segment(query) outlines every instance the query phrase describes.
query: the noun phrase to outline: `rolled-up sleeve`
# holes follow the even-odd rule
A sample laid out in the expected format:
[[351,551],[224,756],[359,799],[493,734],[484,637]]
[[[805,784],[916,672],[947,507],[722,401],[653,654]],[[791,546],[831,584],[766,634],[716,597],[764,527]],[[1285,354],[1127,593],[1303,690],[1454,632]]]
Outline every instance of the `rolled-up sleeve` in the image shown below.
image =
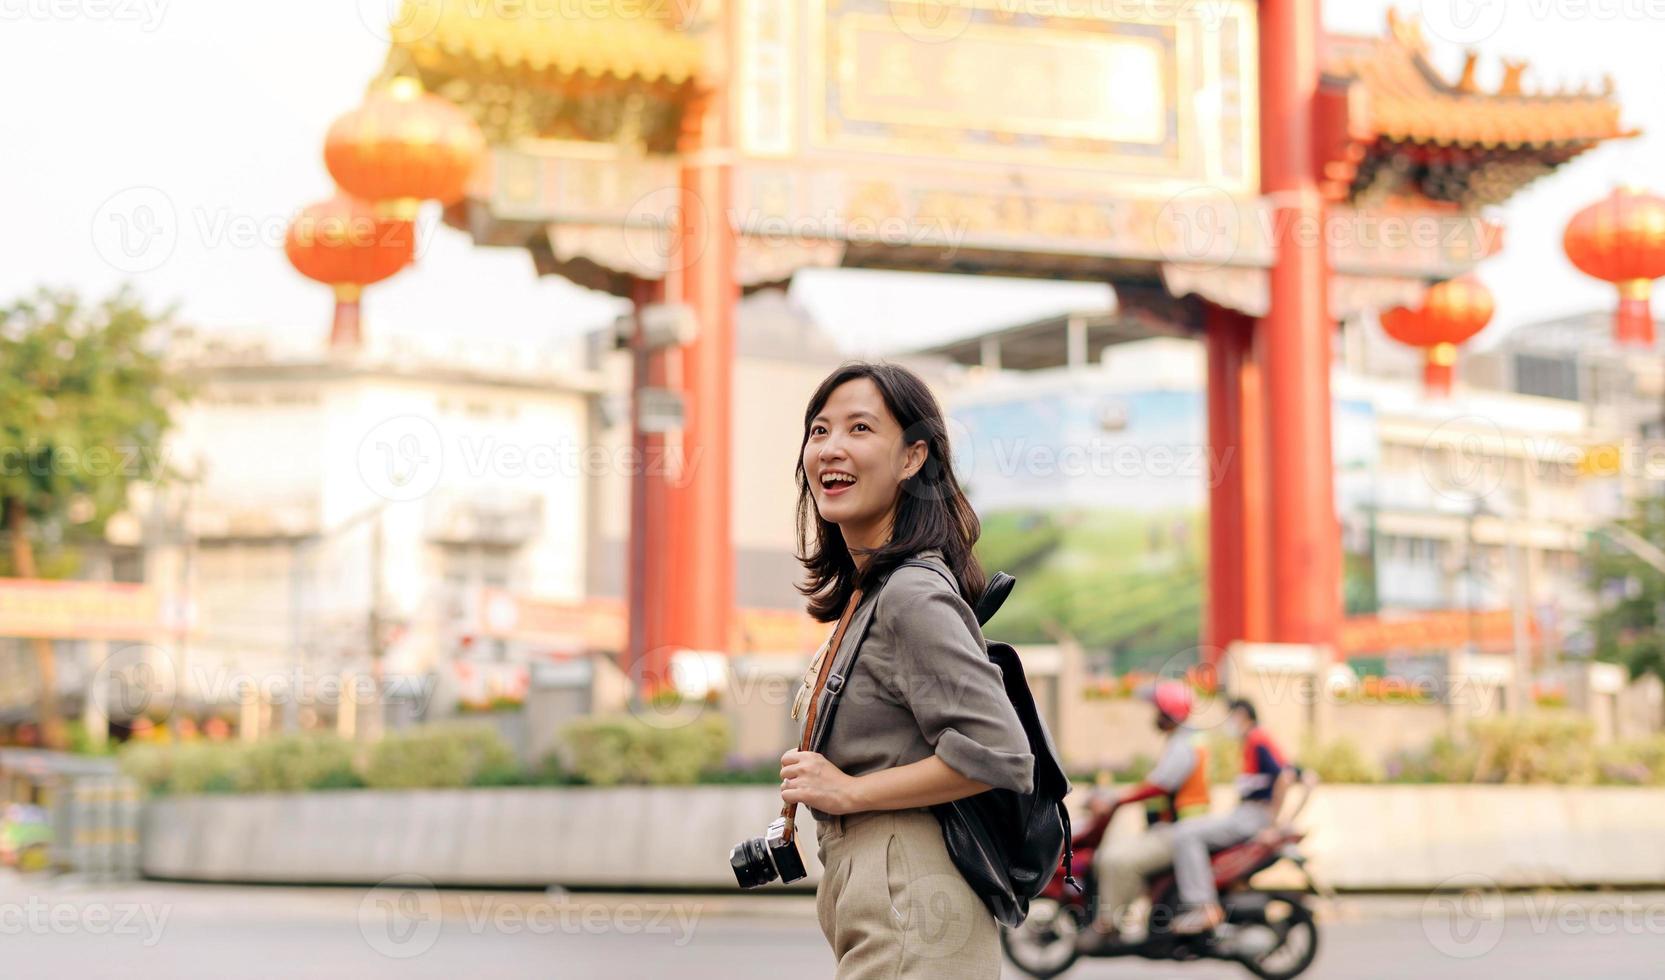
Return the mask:
[[912,712],[922,736],[946,764],[965,777],[994,787],[1024,792],[1032,790],[1034,759],[1021,723],[1005,691],[1000,669],[987,658],[970,610],[959,596],[941,588],[884,597],[902,600],[885,615],[891,636],[891,686]]

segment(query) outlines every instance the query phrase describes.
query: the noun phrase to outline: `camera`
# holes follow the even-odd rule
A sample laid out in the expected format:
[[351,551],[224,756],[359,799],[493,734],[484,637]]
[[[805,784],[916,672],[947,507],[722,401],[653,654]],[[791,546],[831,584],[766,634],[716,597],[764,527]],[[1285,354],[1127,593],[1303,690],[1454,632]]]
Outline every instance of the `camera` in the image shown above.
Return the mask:
[[741,888],[754,888],[767,884],[778,877],[782,883],[790,883],[805,878],[807,873],[794,841],[786,836],[787,818],[783,815],[770,824],[765,836],[752,838],[735,845],[731,851],[730,863]]

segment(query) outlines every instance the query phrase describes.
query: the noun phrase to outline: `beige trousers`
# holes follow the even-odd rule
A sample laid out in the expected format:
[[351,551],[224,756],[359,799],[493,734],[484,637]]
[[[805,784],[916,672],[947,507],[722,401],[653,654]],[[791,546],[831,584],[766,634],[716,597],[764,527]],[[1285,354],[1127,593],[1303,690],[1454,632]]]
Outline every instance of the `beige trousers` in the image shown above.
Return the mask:
[[823,874],[817,890],[816,915],[837,961],[835,980],[999,980],[1001,968],[997,923],[951,862],[937,818],[924,809],[854,814],[816,823]]
[[[1099,878],[1100,905],[1097,918],[1100,923],[1123,925],[1129,907],[1144,894],[1147,878],[1171,866],[1173,862],[1172,824],[1156,824],[1130,840],[1116,842],[1115,846],[1101,846],[1094,854],[1095,869]],[[1106,834],[1105,845],[1110,844]]]

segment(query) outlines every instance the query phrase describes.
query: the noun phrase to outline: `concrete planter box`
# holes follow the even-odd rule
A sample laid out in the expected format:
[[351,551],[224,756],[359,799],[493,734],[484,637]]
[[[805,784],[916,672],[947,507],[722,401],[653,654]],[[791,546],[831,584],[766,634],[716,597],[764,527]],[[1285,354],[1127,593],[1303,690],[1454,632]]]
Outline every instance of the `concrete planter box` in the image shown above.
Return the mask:
[[[508,788],[398,791],[348,790],[294,794],[214,795],[158,799],[146,804],[142,835],[142,871],[152,877],[213,881],[373,883],[395,874],[416,873],[441,884],[526,886],[561,885],[611,887],[732,887],[728,850],[743,837],[761,834],[780,809],[778,790],[765,787]],[[813,819],[800,815],[807,863],[814,863]]]
[[[406,791],[333,791],[301,794],[164,798],[145,804],[141,870],[152,877],[209,881],[373,883],[410,872],[449,885],[732,888],[727,854],[737,840],[762,833],[780,807],[774,786],[586,789],[518,788]],[[1313,831],[1306,845],[1316,873],[1337,889],[1433,889],[1459,875],[1481,875],[1503,886],[1665,886],[1665,789],[1468,786],[1332,786],[1319,789],[1301,822]],[[801,846],[812,884],[819,878],[812,818],[800,813]],[[1114,833],[1136,832],[1137,815],[1129,810]]]

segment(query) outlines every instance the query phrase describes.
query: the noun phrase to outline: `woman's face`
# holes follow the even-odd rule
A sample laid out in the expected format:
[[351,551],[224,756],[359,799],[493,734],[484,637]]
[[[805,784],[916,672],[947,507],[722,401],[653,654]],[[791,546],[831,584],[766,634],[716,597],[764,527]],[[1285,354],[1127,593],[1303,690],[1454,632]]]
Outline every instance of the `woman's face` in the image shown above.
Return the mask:
[[803,465],[820,517],[841,527],[847,543],[866,548],[879,546],[890,519],[897,500],[901,482],[916,473],[926,460],[927,448],[923,440],[904,446],[900,424],[890,413],[876,384],[869,378],[858,378],[837,387],[810,425],[803,451]]

